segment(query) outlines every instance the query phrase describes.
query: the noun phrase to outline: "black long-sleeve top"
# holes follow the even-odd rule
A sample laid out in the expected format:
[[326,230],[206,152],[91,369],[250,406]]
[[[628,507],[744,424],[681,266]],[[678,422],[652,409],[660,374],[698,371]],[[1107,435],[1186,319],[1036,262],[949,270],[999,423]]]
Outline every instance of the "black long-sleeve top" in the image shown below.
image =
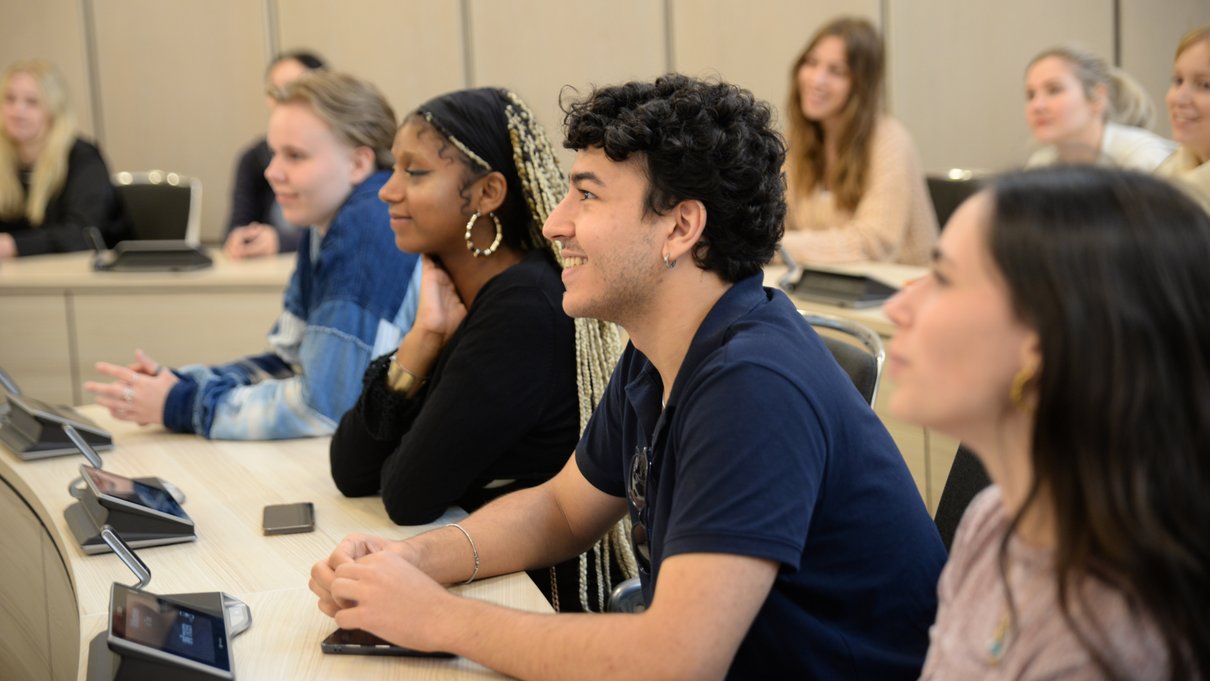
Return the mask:
[[232,192],[231,212],[228,221],[227,234],[236,228],[255,222],[271,226],[277,231],[281,253],[297,251],[304,230],[287,223],[277,207],[275,195],[264,174],[273,156],[264,137],[242,152],[237,162]]
[[[0,232],[11,233],[19,256],[87,250],[95,246],[85,233],[86,228],[96,227],[109,247],[129,236],[129,228],[125,219],[123,207],[111,182],[109,170],[98,148],[89,143],[77,138],[69,152],[67,173],[63,187],[48,203],[42,224],[36,227],[31,225],[25,215],[12,219],[0,219]],[[27,196],[31,172],[21,171],[20,180]]]
[[563,289],[557,266],[546,252],[532,252],[521,262],[493,278],[480,291],[464,319],[441,352],[425,385],[410,400],[386,387],[386,374],[391,355],[376,359],[365,372],[363,392],[353,408],[344,415],[332,439],[330,449],[331,472],[338,488],[347,496],[366,496],[381,492],[388,515],[396,523],[408,525],[431,522],[453,503],[470,511],[505,493],[544,482],[560,470],[571,454],[578,438],[574,324],[562,309]]

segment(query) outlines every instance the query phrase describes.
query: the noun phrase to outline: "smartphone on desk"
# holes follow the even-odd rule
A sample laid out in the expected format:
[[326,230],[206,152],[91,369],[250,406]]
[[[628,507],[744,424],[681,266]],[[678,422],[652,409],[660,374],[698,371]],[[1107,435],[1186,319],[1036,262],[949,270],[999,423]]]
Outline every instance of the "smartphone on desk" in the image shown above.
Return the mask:
[[311,501],[291,504],[268,505],[263,508],[263,531],[265,535],[274,535],[309,532],[314,530],[314,506]]
[[324,653],[333,654],[377,655],[446,658],[456,657],[451,653],[437,651],[433,652],[425,652],[399,646],[384,640],[368,632],[357,629],[338,629],[322,641],[321,649]]

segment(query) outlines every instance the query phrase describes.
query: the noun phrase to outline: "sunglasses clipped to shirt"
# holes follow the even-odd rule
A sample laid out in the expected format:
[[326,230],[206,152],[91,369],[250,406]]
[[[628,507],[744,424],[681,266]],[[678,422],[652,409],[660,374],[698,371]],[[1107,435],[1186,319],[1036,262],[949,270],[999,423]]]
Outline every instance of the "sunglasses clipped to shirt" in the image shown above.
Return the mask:
[[629,500],[636,510],[636,521],[632,524],[631,535],[632,544],[641,572],[650,573],[650,545],[645,518],[647,485],[651,463],[649,446],[636,446],[632,461],[627,491]]

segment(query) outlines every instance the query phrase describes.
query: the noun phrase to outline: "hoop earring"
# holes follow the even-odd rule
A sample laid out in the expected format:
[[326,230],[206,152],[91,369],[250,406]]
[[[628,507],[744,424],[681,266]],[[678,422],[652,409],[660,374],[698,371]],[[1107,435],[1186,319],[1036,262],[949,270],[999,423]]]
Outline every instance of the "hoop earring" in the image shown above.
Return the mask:
[[677,264],[677,260],[671,260],[666,252],[663,256],[663,263],[666,269],[670,270],[675,268]]
[[1035,376],[1035,370],[1031,367],[1023,367],[1013,377],[1010,387],[1009,397],[1010,401],[1016,409],[1026,413],[1031,413],[1035,411],[1036,405],[1030,403],[1027,399],[1025,393],[1026,388],[1029,383]]
[[495,253],[501,243],[503,234],[503,230],[501,220],[492,212],[486,216],[491,218],[495,227],[495,236],[491,245],[487,248],[481,250],[474,246],[472,239],[472,229],[475,223],[481,215],[480,211],[476,210],[467,222],[464,237],[467,249],[475,257],[488,257]]

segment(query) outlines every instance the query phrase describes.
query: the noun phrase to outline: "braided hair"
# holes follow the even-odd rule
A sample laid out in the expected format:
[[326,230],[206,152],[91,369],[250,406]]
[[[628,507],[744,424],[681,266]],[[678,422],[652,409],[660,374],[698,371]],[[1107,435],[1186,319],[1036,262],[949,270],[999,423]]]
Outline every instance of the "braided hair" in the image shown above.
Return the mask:
[[[514,92],[500,88],[477,88],[446,93],[420,106],[414,114],[430,125],[465,156],[476,173],[502,172],[509,187],[501,210],[504,243],[523,252],[544,247],[558,264],[562,262],[560,245],[543,237],[542,227],[565,193],[568,185],[547,135],[526,104]],[[576,318],[575,323],[579,428],[582,434],[607,385],[623,345],[617,325],[591,318]],[[604,610],[612,582],[610,566],[615,559],[624,577],[638,576],[638,569],[629,540],[629,519],[622,520],[588,552],[579,557],[579,597],[582,610],[592,610],[587,590],[590,561],[596,576],[596,610]],[[552,603],[559,609],[558,590],[553,567],[551,568]],[[486,119],[501,122],[508,133],[505,139],[499,127],[483,124]]]

